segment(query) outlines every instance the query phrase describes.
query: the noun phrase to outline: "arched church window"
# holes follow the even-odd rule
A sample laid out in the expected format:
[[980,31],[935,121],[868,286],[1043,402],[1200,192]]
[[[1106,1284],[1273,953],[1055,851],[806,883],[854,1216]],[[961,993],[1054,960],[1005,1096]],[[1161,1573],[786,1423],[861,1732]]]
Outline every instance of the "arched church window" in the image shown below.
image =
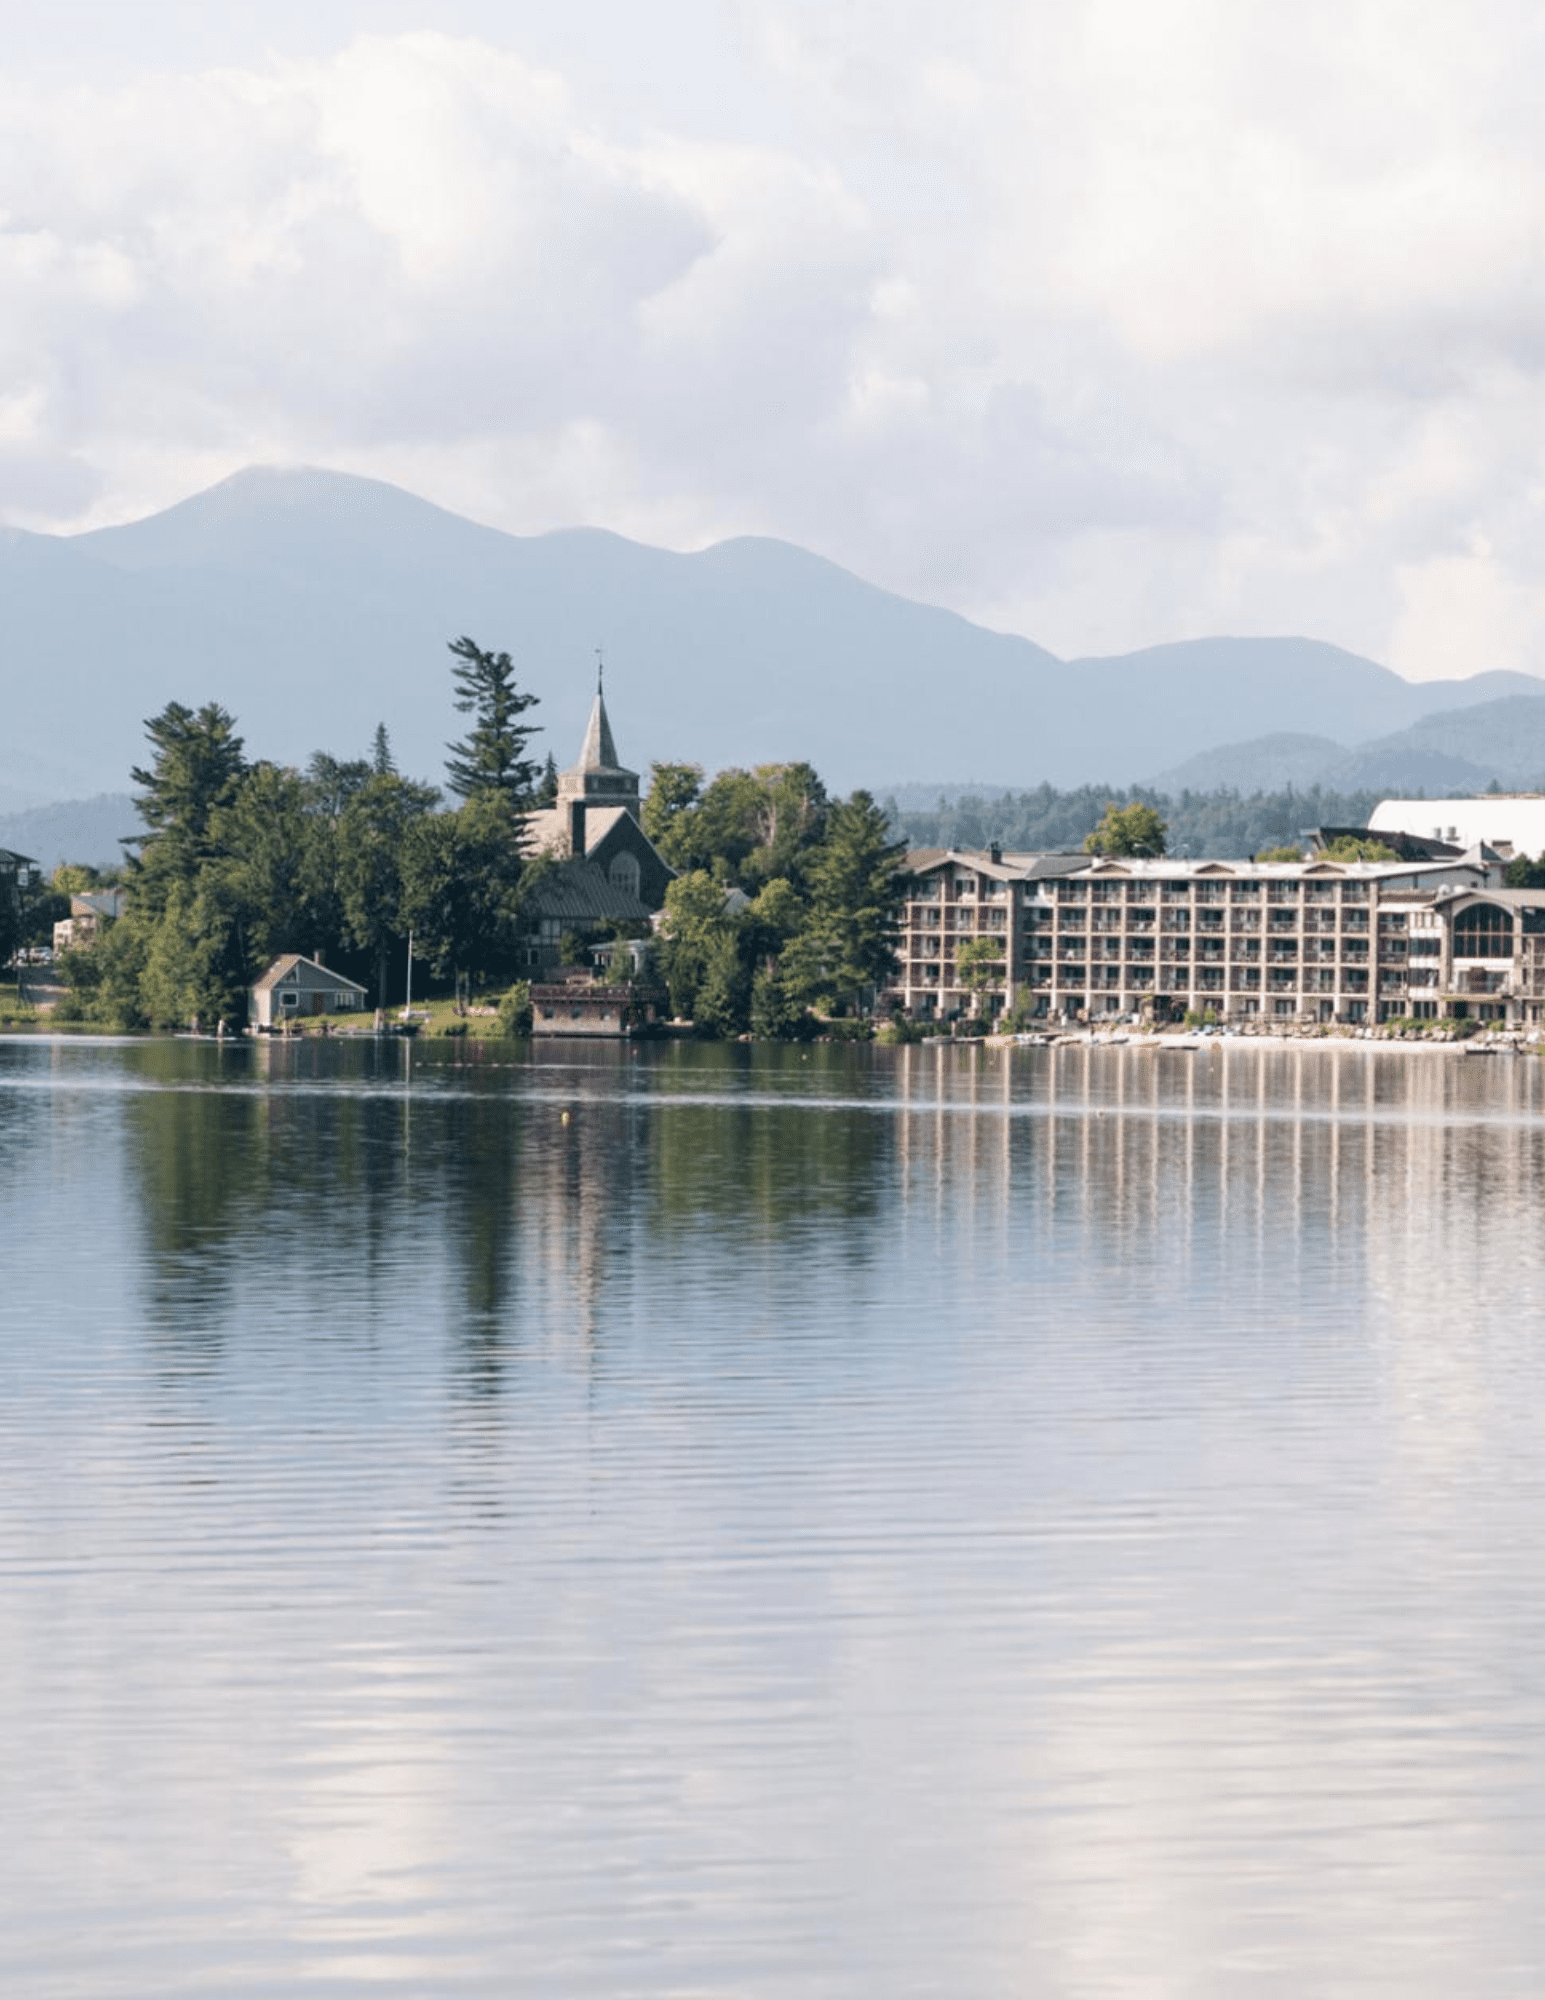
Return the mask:
[[622,853],[615,856],[609,865],[608,876],[613,887],[636,898],[639,894],[640,884],[640,870],[637,858],[631,854]]

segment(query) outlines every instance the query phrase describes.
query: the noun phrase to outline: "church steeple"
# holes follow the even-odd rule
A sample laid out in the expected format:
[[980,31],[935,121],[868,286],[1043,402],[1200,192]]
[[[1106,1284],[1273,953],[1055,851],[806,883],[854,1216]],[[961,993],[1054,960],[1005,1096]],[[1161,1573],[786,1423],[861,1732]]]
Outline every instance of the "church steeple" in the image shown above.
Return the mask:
[[620,768],[602,691],[598,685],[576,769],[587,772],[615,771]]
[[640,812],[639,775],[620,764],[605,704],[601,669],[598,665],[597,688],[577,763],[559,775],[557,806],[566,817],[570,851],[576,857],[586,853],[586,808],[623,808],[637,818]]

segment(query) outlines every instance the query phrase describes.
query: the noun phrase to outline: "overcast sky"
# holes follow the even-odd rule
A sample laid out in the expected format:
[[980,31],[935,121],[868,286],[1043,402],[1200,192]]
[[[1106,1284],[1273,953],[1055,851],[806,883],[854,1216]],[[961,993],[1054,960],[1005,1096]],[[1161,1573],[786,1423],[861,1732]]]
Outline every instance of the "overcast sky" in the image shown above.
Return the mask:
[[679,549],[750,531],[793,539],[885,585],[1078,654],[1212,632],[1303,633],[1340,642],[1421,678],[1509,666],[1543,672],[1545,444],[1545,10],[1504,0],[1463,8],[1411,0],[960,0],[949,8],[903,0],[358,0],[0,0],[0,518],[61,531],[149,513],[251,462],[323,464],[391,479],[463,513],[518,532],[589,522]]

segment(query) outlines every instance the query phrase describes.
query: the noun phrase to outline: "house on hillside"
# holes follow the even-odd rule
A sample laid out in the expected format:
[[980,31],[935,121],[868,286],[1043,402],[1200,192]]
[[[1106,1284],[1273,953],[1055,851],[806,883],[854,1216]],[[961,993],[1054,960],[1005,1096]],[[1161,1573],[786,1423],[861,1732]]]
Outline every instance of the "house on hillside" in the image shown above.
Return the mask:
[[55,923],[53,927],[53,948],[56,956],[71,949],[88,949],[96,942],[103,922],[121,917],[126,906],[126,893],[120,887],[72,894],[70,898],[70,916]]
[[364,1008],[366,988],[314,960],[295,954],[285,954],[275,960],[251,989],[249,1003],[249,1024],[257,1032],[272,1032],[301,1019]]
[[557,965],[563,935],[589,933],[614,922],[644,923],[663,906],[666,890],[675,873],[642,828],[638,774],[620,765],[602,692],[598,687],[577,764],[560,774],[555,806],[531,814],[525,825],[533,852],[553,858],[558,865],[537,879],[527,903],[527,966],[534,972]]

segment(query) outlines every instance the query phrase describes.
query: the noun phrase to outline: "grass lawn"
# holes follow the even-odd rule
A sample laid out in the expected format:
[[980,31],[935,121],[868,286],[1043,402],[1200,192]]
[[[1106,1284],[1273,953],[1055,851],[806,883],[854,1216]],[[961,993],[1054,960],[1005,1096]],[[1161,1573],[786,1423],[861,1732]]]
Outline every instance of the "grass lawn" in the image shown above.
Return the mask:
[[19,999],[18,983],[13,975],[9,978],[0,977],[0,1026],[34,1025],[40,1017],[34,1007],[22,1005]]
[[[499,1035],[496,1011],[501,994],[481,994],[475,999],[471,1013],[459,1015],[452,997],[414,998],[412,1012],[420,1036],[429,1037],[464,1034],[470,1038],[491,1038]],[[374,1012],[368,1009],[356,1016],[329,1016],[335,1033],[356,1034],[373,1032]],[[401,1009],[399,1005],[388,1009],[386,1016],[389,1026],[400,1019]]]

